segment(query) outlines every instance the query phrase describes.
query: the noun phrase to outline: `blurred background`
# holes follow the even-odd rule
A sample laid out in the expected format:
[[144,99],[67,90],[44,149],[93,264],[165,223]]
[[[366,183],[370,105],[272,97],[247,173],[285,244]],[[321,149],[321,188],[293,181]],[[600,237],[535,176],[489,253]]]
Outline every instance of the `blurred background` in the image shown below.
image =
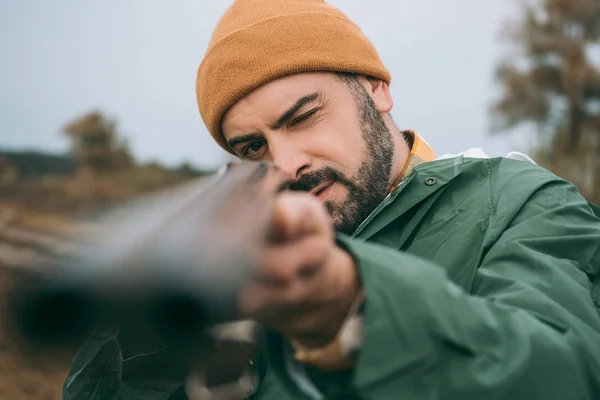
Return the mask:
[[[90,217],[107,206],[209,174],[228,159],[207,134],[195,104],[195,75],[216,22],[232,1],[214,0],[181,0],[171,3],[155,0],[84,2],[73,0],[0,1],[0,247],[1,285],[9,289],[12,272],[69,248],[91,227]],[[526,152],[542,165],[576,184],[587,198],[600,204],[600,0],[420,0],[329,0],[353,19],[373,42],[393,76],[394,118],[401,129],[417,129],[440,155],[479,146],[492,156],[500,156],[514,150]],[[0,336],[0,399],[59,399],[70,354],[43,363],[22,357]]]

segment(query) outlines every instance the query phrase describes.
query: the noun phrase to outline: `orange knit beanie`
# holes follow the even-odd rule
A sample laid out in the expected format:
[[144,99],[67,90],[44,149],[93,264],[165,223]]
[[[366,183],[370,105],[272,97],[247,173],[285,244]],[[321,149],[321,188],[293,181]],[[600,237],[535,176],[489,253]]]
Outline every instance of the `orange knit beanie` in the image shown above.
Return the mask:
[[220,146],[230,152],[221,132],[221,120],[226,111],[243,97],[264,84],[288,75],[304,72],[350,72],[374,77],[390,83],[391,78],[374,47],[358,27],[339,10],[329,5],[323,0],[236,0],[221,18],[209,43],[207,51],[198,71],[196,86],[197,99],[201,115],[210,133]]

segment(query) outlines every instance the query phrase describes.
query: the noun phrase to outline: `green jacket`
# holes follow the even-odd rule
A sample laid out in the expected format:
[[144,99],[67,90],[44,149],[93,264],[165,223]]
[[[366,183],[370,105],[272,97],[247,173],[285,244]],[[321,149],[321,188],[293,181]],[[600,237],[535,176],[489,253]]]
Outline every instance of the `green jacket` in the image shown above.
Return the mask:
[[[267,367],[254,398],[258,400],[311,399],[301,388],[312,384],[325,398],[362,399],[523,399],[600,399],[600,210],[587,203],[573,185],[532,164],[503,158],[475,159],[458,157],[418,165],[351,237],[340,236],[340,240],[356,258],[366,294],[364,341],[356,369],[350,374],[332,375],[306,369],[299,377],[286,368],[285,341],[275,333],[265,335],[262,362]],[[166,351],[124,357],[115,336],[95,337],[79,349],[64,387],[64,400],[152,400],[185,399],[183,384],[186,373]]]

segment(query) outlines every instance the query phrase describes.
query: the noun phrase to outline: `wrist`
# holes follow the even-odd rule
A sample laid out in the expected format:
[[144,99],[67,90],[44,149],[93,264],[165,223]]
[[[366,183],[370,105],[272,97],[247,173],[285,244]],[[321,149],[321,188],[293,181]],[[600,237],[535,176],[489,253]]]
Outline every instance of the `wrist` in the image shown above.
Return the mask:
[[314,328],[310,333],[306,332],[300,336],[291,337],[293,341],[304,348],[319,348],[324,346],[331,342],[339,333],[349,314],[352,310],[357,300],[362,294],[362,286],[358,278],[358,274],[354,259],[344,250],[336,246],[333,251],[328,262],[332,266],[331,270],[335,272],[334,277],[329,280],[336,283],[329,288],[333,291],[334,295],[329,297],[326,303],[322,305],[316,317],[311,324]]
[[346,251],[336,247],[337,254],[332,257],[337,266],[343,266],[351,268],[349,272],[341,273],[339,294],[335,299],[336,306],[324,307],[324,311],[329,309],[329,315],[321,319],[324,323],[317,325],[321,327],[318,335],[312,337],[312,341],[305,338],[292,338],[291,344],[295,351],[294,357],[298,362],[311,365],[325,371],[338,371],[352,368],[363,339],[363,327],[362,308],[365,297],[360,282],[354,259]]
[[321,370],[330,372],[347,370],[352,368],[356,361],[359,350],[363,342],[364,333],[363,306],[365,298],[362,290],[355,300],[348,314],[336,335],[325,344],[318,347],[304,345],[296,340],[291,340],[291,344],[294,350],[294,357],[299,363],[311,365]]

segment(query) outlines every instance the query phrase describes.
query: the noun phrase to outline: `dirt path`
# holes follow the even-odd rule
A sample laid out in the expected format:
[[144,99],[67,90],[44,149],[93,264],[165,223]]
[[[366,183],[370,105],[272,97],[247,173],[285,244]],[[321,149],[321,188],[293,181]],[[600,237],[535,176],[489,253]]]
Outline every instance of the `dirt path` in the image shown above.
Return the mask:
[[[62,234],[66,229],[56,229],[61,224],[51,223],[55,230],[41,228],[39,219],[32,214],[14,210],[9,207],[0,205],[0,317],[5,317],[5,305],[8,300],[10,291],[21,270],[34,263],[45,259],[53,254],[62,252],[72,248],[72,243],[65,241]],[[56,357],[44,357],[34,354],[24,354],[9,337],[7,323],[4,318],[0,318],[2,322],[0,329],[0,400],[58,400],[62,398],[62,386],[66,376],[72,355],[67,353]]]

